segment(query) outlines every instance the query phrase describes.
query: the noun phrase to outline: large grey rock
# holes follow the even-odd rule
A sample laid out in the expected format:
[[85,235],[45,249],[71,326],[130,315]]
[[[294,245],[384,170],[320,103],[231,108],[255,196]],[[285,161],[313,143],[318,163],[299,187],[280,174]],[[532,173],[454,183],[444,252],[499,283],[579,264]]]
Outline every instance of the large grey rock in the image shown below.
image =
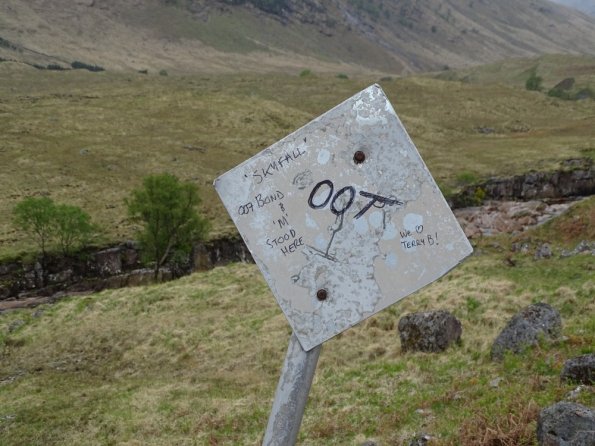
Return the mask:
[[595,412],[592,410],[582,405],[569,402],[559,402],[542,410],[538,418],[537,429],[537,438],[539,446],[591,446],[595,445]]
[[562,324],[559,312],[549,305],[544,303],[537,303],[527,307],[513,317],[494,341],[491,352],[492,359],[497,360],[501,360],[507,350],[516,353],[520,353],[527,347],[536,345],[541,337],[548,339],[554,339],[560,336]]
[[569,359],[565,363],[561,375],[561,379],[565,381],[569,381],[587,385],[592,385],[595,381],[595,354],[588,354]]
[[404,351],[442,352],[448,348],[452,343],[460,340],[462,329],[461,323],[449,312],[442,310],[423,312],[409,314],[399,319],[398,328],[400,334],[401,346]]
[[122,265],[121,252],[119,247],[99,251],[95,254],[95,258],[96,266],[98,271],[101,276],[107,276],[114,275],[122,273]]

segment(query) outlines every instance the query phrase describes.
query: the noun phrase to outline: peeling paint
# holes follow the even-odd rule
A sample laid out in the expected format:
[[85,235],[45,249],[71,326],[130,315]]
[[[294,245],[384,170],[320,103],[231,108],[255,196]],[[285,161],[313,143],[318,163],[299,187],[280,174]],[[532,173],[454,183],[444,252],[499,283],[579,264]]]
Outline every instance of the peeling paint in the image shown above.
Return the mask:
[[[375,85],[356,95],[217,179],[215,187],[304,349],[308,350],[440,277],[471,253],[472,249],[411,140],[380,87]],[[329,297],[322,302],[315,297],[319,289],[326,289]],[[365,161],[359,164],[354,161],[355,151],[364,151]]]

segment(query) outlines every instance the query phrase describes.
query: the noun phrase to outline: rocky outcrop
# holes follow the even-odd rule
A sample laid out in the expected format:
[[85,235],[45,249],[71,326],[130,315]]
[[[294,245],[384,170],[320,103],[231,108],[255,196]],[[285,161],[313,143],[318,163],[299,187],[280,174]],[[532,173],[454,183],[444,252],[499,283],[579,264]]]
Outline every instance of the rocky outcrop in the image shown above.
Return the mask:
[[459,341],[462,333],[462,327],[460,322],[449,312],[442,310],[434,311],[414,313],[406,315],[399,320],[398,327],[401,343],[401,348],[406,351],[441,352],[446,350],[451,344]]
[[546,339],[554,339],[560,336],[562,325],[561,318],[559,312],[546,303],[537,303],[528,306],[512,318],[493,343],[491,353],[492,360],[502,360],[504,356],[505,352],[521,353],[525,348],[536,345],[542,337]]
[[489,200],[532,200],[557,199],[591,195],[595,194],[595,168],[592,159],[587,158],[565,160],[559,170],[548,172],[538,172],[534,171],[524,174],[506,178],[493,178],[483,183],[475,184],[465,187],[462,191],[451,198],[451,207],[458,208],[478,205],[478,198]]
[[[140,253],[137,244],[133,242],[126,242],[107,248],[94,250],[90,249],[69,257],[57,256],[48,256],[43,263],[38,260],[32,262],[16,261],[0,265],[0,309],[47,302],[50,296],[58,297],[67,294],[74,294],[111,288],[145,285],[154,282],[154,274],[152,269],[144,268],[140,260]],[[232,262],[253,262],[252,257],[241,239],[232,237],[213,240],[195,245],[191,257],[182,265],[176,265],[176,269],[162,268],[159,280],[168,280],[198,270],[204,270]]]
[[[57,294],[93,291],[109,288],[150,283],[151,272],[142,269],[138,248],[134,242],[127,242],[102,249],[90,249],[70,257],[51,256],[43,262],[38,260],[30,262],[20,260],[0,265],[0,301],[53,296]],[[495,199],[510,198],[518,199],[564,197],[595,193],[593,174],[593,161],[589,159],[567,160],[562,169],[553,173],[534,172],[508,179],[495,179],[476,186],[471,186],[452,201],[451,205],[465,205],[476,199],[477,188],[482,188],[482,196]],[[541,223],[567,209],[568,204],[549,204],[541,201],[519,202],[494,202],[478,207],[455,210],[457,218],[469,238],[503,232],[519,232],[530,226]],[[253,262],[252,256],[239,237],[226,237],[195,245],[189,260],[171,270],[164,269],[164,279],[181,276],[195,270],[205,270],[231,262]],[[574,251],[560,254],[564,256],[586,251],[593,252],[593,244],[586,241]]]
[[246,262],[253,263],[254,261],[248,249],[240,237],[235,237],[231,238],[223,238],[212,240],[208,242],[194,245],[191,262],[191,270],[198,271],[210,269],[216,266],[232,262]]

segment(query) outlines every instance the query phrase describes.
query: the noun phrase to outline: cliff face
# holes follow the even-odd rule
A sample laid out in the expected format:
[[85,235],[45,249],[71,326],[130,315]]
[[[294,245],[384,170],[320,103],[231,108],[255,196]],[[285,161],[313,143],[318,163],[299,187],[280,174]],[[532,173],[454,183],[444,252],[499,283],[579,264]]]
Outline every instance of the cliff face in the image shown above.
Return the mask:
[[139,70],[180,72],[293,71],[305,66],[314,67],[319,71],[379,71],[403,73],[480,64],[517,56],[530,56],[546,53],[580,53],[595,54],[595,20],[574,10],[542,0],[525,1],[449,0],[369,0],[265,0],[6,0],[0,3],[0,59],[17,60],[44,67],[48,65],[68,67],[75,61],[112,70]]
[[532,172],[507,178],[493,178],[481,184],[468,186],[454,198],[452,203],[453,207],[462,207],[472,205],[484,199],[499,200],[528,200],[551,199],[564,199],[579,196],[589,196],[595,194],[595,167],[591,158],[567,160],[561,169],[551,172]]
[[[0,264],[0,312],[3,308],[2,301],[7,308],[18,306],[19,301],[26,305],[31,301],[36,302],[40,298],[48,298],[69,294],[102,290],[108,288],[117,288],[150,284],[154,282],[154,271],[150,268],[144,268],[140,261],[138,247],[132,241],[103,249],[85,251],[71,257],[50,256],[43,261],[39,258],[32,261],[16,261]],[[192,253],[185,264],[163,269],[158,280],[169,280],[196,271],[209,269],[232,262],[252,262],[252,257],[241,239],[232,237],[195,245]]]

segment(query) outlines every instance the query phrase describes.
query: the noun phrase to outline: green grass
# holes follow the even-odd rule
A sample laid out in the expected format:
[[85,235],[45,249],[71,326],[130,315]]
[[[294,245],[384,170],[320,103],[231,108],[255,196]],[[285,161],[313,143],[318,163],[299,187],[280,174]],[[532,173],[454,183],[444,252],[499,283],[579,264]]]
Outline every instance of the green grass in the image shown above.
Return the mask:
[[[167,76],[129,74],[42,71],[11,63],[0,63],[0,97],[0,172],[4,193],[0,201],[0,259],[34,249],[33,243],[11,225],[11,210],[19,200],[29,195],[49,195],[56,201],[81,206],[104,229],[103,242],[132,238],[132,227],[127,218],[123,201],[132,189],[139,186],[144,175],[166,171],[197,184],[203,197],[203,211],[213,224],[213,236],[236,231],[211,186],[215,177],[278,140],[379,79],[353,76],[339,79],[331,74],[300,77],[298,68],[294,75],[271,74],[267,75]],[[450,81],[423,77],[409,77],[380,82],[396,109],[434,176],[445,189],[457,188],[461,180],[519,173],[532,169],[556,168],[561,160],[573,157],[593,157],[595,153],[595,119],[593,101],[565,101],[503,83]],[[595,76],[595,69],[577,57],[572,65],[566,58],[555,63],[570,72],[572,67],[586,76]],[[492,127],[495,133],[483,134],[476,130],[480,127]]]
[[572,207],[563,215],[558,218],[549,221],[540,226],[535,228],[528,232],[519,234],[515,239],[516,242],[534,243],[544,243],[553,240],[558,244],[567,248],[571,249],[575,248],[577,240],[595,240],[595,195],[581,201]]
[[[290,333],[290,329],[255,265],[233,264],[162,285],[107,291],[83,297],[66,298],[55,304],[0,314],[0,443],[4,445],[45,444],[135,444],[260,445]],[[534,444],[537,410],[562,399],[577,386],[560,382],[558,376],[566,359],[594,351],[595,335],[593,263],[590,255],[534,261],[531,254],[514,253],[515,267],[505,263],[513,237],[503,236],[479,240],[474,255],[439,281],[329,341],[323,347],[300,434],[300,445],[356,445],[371,437],[383,444],[399,445],[416,432],[430,432],[436,445],[477,445],[490,436],[516,444]],[[521,355],[507,355],[500,364],[490,361],[491,344],[508,319],[525,305],[542,300],[560,310],[563,320],[563,338],[556,342],[545,341]],[[462,342],[441,354],[401,352],[396,326],[400,317],[409,312],[443,308],[456,314],[463,326]],[[530,239],[548,238],[555,252],[585,237],[580,232],[570,239],[561,237],[556,225],[591,217],[592,199],[551,224],[526,233]],[[595,393],[587,388],[576,399],[587,407],[595,405]]]
[[516,58],[501,62],[457,70],[443,72],[433,76],[447,80],[455,80],[467,83],[484,84],[502,84],[525,89],[525,83],[532,72],[543,78],[544,93],[565,78],[574,77],[577,85],[595,88],[595,57],[586,55],[581,56],[557,54],[542,56],[538,58]]
[[[565,358],[594,351],[595,335],[593,263],[591,255],[558,258],[560,250],[594,238],[594,198],[583,201],[562,217],[516,237],[502,236],[478,240],[475,255],[438,282],[328,342],[323,349],[300,435],[300,445],[354,445],[372,437],[384,444],[400,444],[415,432],[431,432],[438,445],[475,445],[489,433],[519,444],[533,444],[536,409],[560,400],[577,386],[559,382],[558,376]],[[235,445],[260,444],[290,333],[289,328],[255,266],[237,264],[190,276],[164,285],[117,290],[64,299],[55,305],[0,314],[0,445],[123,444],[160,445],[164,444]],[[82,207],[104,228],[103,241],[123,240],[133,235],[122,201],[146,174],[167,171],[198,184],[203,198],[203,211],[213,222],[215,236],[235,231],[211,186],[214,178],[378,79],[317,73],[301,77],[299,68],[291,75],[146,76],[131,74],[41,71],[0,62],[0,177],[4,190],[0,203],[0,259],[34,249],[31,241],[11,227],[11,208],[26,195],[43,195]],[[380,81],[436,179],[448,189],[493,176],[556,168],[562,159],[595,156],[595,117],[593,101],[564,101],[524,89],[526,74],[534,65],[548,89],[564,77],[574,76],[581,85],[593,85],[595,69],[590,58],[553,56],[536,60],[520,60],[449,74],[448,78],[414,77]],[[535,301],[546,301],[561,311],[564,338],[494,364],[489,358],[490,344],[514,312]],[[443,354],[402,353],[396,328],[400,316],[408,312],[441,308],[452,311],[463,323],[463,342]],[[556,257],[536,262],[530,254],[510,253],[512,242],[552,243]],[[593,407],[595,395],[591,388],[579,394],[578,401]],[[174,25],[181,20],[174,11],[163,20]],[[494,133],[480,134],[479,127],[493,128]],[[221,40],[222,49],[237,42]],[[255,41],[245,41],[246,52]],[[489,384],[500,377],[497,388]]]

